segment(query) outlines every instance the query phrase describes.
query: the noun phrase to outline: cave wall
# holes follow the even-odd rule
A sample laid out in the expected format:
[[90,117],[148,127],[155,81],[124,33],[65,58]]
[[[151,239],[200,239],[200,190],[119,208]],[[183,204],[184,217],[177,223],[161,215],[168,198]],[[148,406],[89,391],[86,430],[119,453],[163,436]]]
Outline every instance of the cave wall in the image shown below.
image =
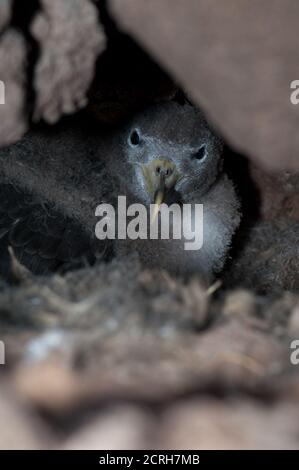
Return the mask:
[[[18,1],[4,0],[0,7],[0,77],[7,85],[6,105],[0,107],[1,126],[0,143],[4,145],[17,140],[34,121],[56,122],[62,115],[75,112],[86,105],[91,83],[95,77],[96,63],[115,40],[117,27],[135,41],[186,91],[195,102],[205,110],[208,116],[230,144],[256,162],[269,169],[298,169],[298,132],[299,110],[290,100],[290,83],[299,76],[299,65],[295,59],[298,51],[297,17],[299,13],[299,6],[297,0],[267,0],[263,2],[248,0],[218,2],[214,0],[191,0],[187,3],[180,0],[43,0],[26,2],[26,8]],[[101,102],[101,115],[111,113],[111,107],[122,113],[128,104],[146,97],[153,99],[155,93],[149,91],[149,81],[135,80],[136,97],[132,90],[111,92],[112,85],[116,81],[128,84],[133,77],[128,71],[136,68],[129,54],[118,57],[119,65],[113,64],[117,77],[110,74],[111,88],[107,76],[107,61],[102,62],[89,101],[97,96],[97,103]],[[153,87],[163,96],[171,94],[171,85],[167,87],[161,75],[161,81],[153,76]]]

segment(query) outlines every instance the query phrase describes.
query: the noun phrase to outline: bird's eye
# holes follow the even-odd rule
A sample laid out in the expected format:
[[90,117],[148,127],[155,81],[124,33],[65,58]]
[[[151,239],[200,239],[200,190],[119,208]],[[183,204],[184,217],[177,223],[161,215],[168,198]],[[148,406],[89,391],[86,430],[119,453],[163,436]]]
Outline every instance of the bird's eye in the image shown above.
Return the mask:
[[204,145],[202,145],[196,152],[193,156],[194,159],[199,160],[199,161],[204,159],[206,155],[206,146]]
[[138,131],[136,130],[135,130],[131,133],[130,140],[129,138],[131,145],[135,146],[139,145],[140,141],[140,136]]

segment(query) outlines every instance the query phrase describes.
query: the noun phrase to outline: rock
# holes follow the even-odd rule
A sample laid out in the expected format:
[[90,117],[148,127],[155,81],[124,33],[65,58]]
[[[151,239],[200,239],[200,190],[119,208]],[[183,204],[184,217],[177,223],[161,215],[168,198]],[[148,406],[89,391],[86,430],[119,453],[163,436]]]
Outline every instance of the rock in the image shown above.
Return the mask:
[[106,40],[98,20],[98,13],[96,7],[88,0],[42,0],[41,2],[42,10],[35,18],[31,27],[32,34],[40,46],[41,54],[35,71],[34,84],[36,95],[36,101],[34,115],[35,120],[43,119],[50,123],[54,123],[64,114],[72,113],[86,105],[87,101],[86,95],[94,75],[95,63],[99,54],[105,49]]
[[191,0],[187,3],[178,0],[110,0],[109,5],[111,13],[122,29],[133,37],[153,55],[165,69],[173,75],[192,97],[204,110],[229,143],[255,160],[269,168],[284,168],[294,169],[299,167],[298,149],[299,145],[299,135],[297,131],[299,122],[299,108],[291,103],[291,82],[299,77],[299,66],[296,60],[299,45],[298,28],[299,3],[295,0],[287,0],[282,4],[280,0],[272,0],[270,9],[268,2],[261,3],[257,0],[229,0],[222,2],[215,0]]
[[6,26],[9,21],[11,14],[11,6],[12,8],[11,2],[12,4],[11,0],[2,0],[0,4],[0,31]]
[[24,409],[21,403],[17,402],[7,391],[4,394],[2,386],[0,397],[0,449],[5,450],[35,450],[45,448],[46,441],[49,446],[49,437],[42,427],[36,416]]
[[26,92],[25,87],[26,48],[25,42],[21,34],[12,29],[10,29],[1,36],[0,43],[0,72],[1,88],[5,103],[0,105],[0,120],[1,124],[0,131],[0,145],[4,146],[14,142],[21,138],[27,129],[27,120],[25,112],[25,96]]
[[166,449],[222,450],[269,449],[298,449],[298,442],[297,437],[299,429],[298,422],[298,411],[296,405],[283,404],[276,406],[265,407],[248,400],[237,400],[224,404],[220,401],[205,399],[190,401],[173,407],[164,415],[158,447]]
[[98,416],[75,433],[73,433],[63,446],[63,450],[104,450],[106,449],[113,450],[122,449],[120,450],[144,449],[149,448],[148,436],[150,435],[151,427],[151,419],[150,415],[138,407],[132,406],[117,406]]

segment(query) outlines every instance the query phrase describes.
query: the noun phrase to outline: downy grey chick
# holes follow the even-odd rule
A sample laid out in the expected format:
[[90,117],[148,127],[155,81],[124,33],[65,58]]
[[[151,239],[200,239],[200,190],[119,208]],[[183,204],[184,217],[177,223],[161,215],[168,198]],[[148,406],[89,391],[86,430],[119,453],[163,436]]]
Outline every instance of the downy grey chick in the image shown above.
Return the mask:
[[[108,136],[98,130],[93,134],[88,127],[83,129],[82,123],[59,125],[46,131],[34,131],[26,135],[22,141],[0,151],[0,247],[2,261],[7,247],[11,246],[20,262],[36,273],[43,274],[48,272],[73,268],[88,262],[111,259],[112,254],[120,255],[137,250],[143,263],[147,266],[164,268],[173,273],[185,275],[196,273],[209,280],[222,269],[235,231],[240,221],[239,203],[232,183],[223,171],[222,142],[213,132],[202,114],[189,104],[181,105],[174,102],[166,102],[152,106],[135,116],[129,124]],[[158,197],[166,203],[203,203],[203,245],[200,250],[188,251],[184,249],[184,240],[130,240],[100,241],[95,238],[95,209],[99,203],[106,202],[116,205],[118,195],[127,196],[127,204],[142,203],[148,208]],[[92,163],[88,158],[92,154]]]
[[[175,102],[168,102],[152,106],[135,117],[121,134],[119,143],[121,150],[119,160],[110,159],[108,163],[110,171],[118,182],[118,193],[126,195],[129,203],[141,203],[147,205],[164,202],[168,205],[175,203],[182,205],[187,204],[203,204],[203,247],[198,250],[185,250],[185,239],[153,240],[116,240],[116,250],[119,254],[136,250],[144,264],[150,267],[161,267],[173,273],[182,275],[199,274],[208,281],[212,280],[213,276],[222,269],[235,231],[240,223],[240,205],[232,183],[223,170],[223,161],[222,156],[223,144],[220,138],[212,131],[202,113],[189,104],[181,105]],[[188,218],[181,221],[189,226],[195,223]],[[195,216],[194,209],[190,218]]]

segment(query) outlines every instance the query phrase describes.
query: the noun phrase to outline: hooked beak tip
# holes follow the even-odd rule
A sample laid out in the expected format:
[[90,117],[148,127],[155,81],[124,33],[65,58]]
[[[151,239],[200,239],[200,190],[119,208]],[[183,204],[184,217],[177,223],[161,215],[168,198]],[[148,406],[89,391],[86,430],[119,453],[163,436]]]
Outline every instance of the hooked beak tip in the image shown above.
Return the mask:
[[154,207],[151,219],[151,223],[153,223],[156,219],[160,209],[161,205],[163,202],[164,196],[164,192],[162,189],[158,189],[155,194],[154,197]]

